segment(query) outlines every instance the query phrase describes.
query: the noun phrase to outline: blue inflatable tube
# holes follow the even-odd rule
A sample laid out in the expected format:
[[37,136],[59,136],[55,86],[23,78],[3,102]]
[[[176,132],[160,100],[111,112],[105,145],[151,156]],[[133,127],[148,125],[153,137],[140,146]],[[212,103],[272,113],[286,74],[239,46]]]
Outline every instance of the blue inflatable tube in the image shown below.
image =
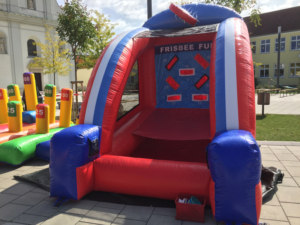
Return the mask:
[[[242,17],[235,11],[229,8],[221,6],[209,4],[188,4],[181,7],[188,11],[191,15],[197,19],[195,26],[201,26],[215,24],[220,23],[225,20],[229,18],[237,18],[242,19]],[[143,27],[147,28],[151,30],[162,29],[167,29],[186,28],[191,27],[191,25],[178,18],[171,10],[166,10],[154,16],[144,23]]]
[[22,112],[23,121],[24,123],[28,123],[31,124],[36,123],[36,111],[26,111]]
[[209,169],[210,169],[213,182],[213,186],[210,191],[210,198],[215,200],[211,202],[216,221],[225,221],[227,225],[235,222],[236,224],[240,224],[244,223],[254,225],[258,224],[258,216],[257,215],[260,211],[262,195],[258,191],[260,187],[261,165],[261,156],[259,148],[254,138],[250,132],[241,130],[232,130],[216,134],[212,142],[207,148]]
[[50,140],[49,140],[45,142],[43,142],[37,145],[35,155],[38,158],[49,162],[50,160]]
[[99,151],[99,145],[101,137],[101,127],[87,124],[83,124],[70,127],[63,130],[57,135],[54,135],[51,140],[50,159],[50,176],[51,186],[50,197],[60,197],[70,199],[78,199],[76,169],[77,168],[91,162],[100,156]]

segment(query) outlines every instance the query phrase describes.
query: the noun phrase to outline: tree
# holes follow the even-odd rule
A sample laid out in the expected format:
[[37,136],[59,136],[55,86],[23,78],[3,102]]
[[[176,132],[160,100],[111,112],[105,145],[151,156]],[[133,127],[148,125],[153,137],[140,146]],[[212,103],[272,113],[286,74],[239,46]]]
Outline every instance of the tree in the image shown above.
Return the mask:
[[65,48],[64,47],[66,43],[65,41],[60,41],[57,32],[53,32],[53,28],[46,25],[46,29],[45,44],[37,42],[33,43],[41,48],[41,57],[35,57],[32,63],[29,64],[29,68],[41,67],[44,69],[43,74],[54,74],[54,86],[55,84],[55,75],[57,74],[60,76],[68,76],[70,70],[71,72],[70,66],[73,64],[70,64],[68,56],[69,54],[69,49]]
[[[89,17],[91,12],[87,10],[87,6],[82,5],[82,0],[66,0],[64,6],[61,6],[62,11],[63,12],[59,14],[57,31],[61,39],[68,42],[71,46],[71,57],[74,61],[75,69],[75,81],[77,82],[77,77],[78,63],[81,59],[82,54],[88,49],[90,40],[96,36],[96,30]],[[78,113],[78,94],[76,96],[76,110]],[[77,94],[77,83],[75,85],[75,93]]]
[[[206,3],[224,6],[228,7],[233,9],[239,13],[242,13],[242,11],[248,10],[252,11],[250,13],[250,21],[255,24],[256,28],[259,25],[261,25],[260,20],[261,22],[260,13],[261,15],[260,8],[258,5],[256,0],[197,0],[198,3]],[[181,5],[183,5],[193,3],[192,1],[182,0],[181,0],[173,2]]]
[[91,22],[94,24],[96,31],[96,35],[92,38],[89,41],[87,50],[84,55],[82,55],[81,59],[83,60],[79,63],[78,67],[81,68],[87,68],[89,69],[94,67],[97,60],[100,56],[103,50],[109,43],[115,34],[113,30],[117,24],[118,23],[111,23],[111,22],[108,17],[103,14],[102,14],[95,10],[92,10],[93,13],[90,17]]

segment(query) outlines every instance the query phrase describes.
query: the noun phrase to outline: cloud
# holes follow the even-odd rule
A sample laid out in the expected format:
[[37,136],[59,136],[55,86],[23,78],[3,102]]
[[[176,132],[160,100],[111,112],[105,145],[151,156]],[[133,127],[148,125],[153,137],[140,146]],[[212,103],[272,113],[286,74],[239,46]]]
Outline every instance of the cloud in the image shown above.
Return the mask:
[[153,9],[154,15],[169,8],[170,2],[171,1],[160,0],[158,0],[153,2],[155,2],[154,6],[153,4]]
[[[260,7],[261,13],[265,13],[273,11],[281,10],[282,9],[289,8],[293,7],[300,6],[300,1],[298,0],[258,0],[257,2]],[[250,10],[249,10],[242,12],[242,14],[241,15],[245,17],[250,15]]]
[[[83,0],[83,4],[87,4],[89,9],[95,9],[102,13],[110,16],[111,21],[119,23],[115,30],[115,33],[118,34],[124,31],[132,29],[137,27],[141,27],[147,19],[147,0],[89,0]],[[300,0],[258,0],[258,4],[260,5],[262,13],[273,11],[296,6],[300,5]],[[153,11],[153,15],[157,14],[164,10],[168,9],[171,0],[152,0]],[[250,16],[250,10],[242,12],[242,16]],[[60,5],[64,3],[64,0],[57,0]],[[193,0],[191,1],[197,1]]]
[[286,1],[278,0],[274,0],[266,3],[264,1],[261,5],[261,9],[262,13],[274,11],[282,9],[287,8],[298,6],[300,5],[300,2],[297,0],[284,0]]
[[[111,22],[117,22],[119,25],[116,27],[115,32],[117,34],[130,29],[140,27],[144,24],[147,19],[147,0],[96,0],[98,1],[90,0],[83,0],[84,4],[87,4],[89,9],[96,9],[100,12],[110,16]],[[152,0],[152,11],[154,15],[164,10],[168,9],[170,2],[163,0]]]
[[97,9],[102,8],[102,10],[101,11],[105,13],[105,9],[109,9],[110,11],[114,11],[119,17],[120,18],[125,18],[131,20],[146,20],[147,16],[146,1],[144,0],[100,0],[96,1],[92,0],[86,0],[85,2],[87,3],[89,7],[95,8]]
[[63,5],[64,4],[64,0],[57,0],[57,2],[59,5]]
[[115,29],[114,32],[117,34],[119,34],[123,32],[128,31],[141,27],[141,25],[135,26],[132,25],[127,23],[126,21],[122,19],[119,19],[113,22],[119,23],[118,24]]

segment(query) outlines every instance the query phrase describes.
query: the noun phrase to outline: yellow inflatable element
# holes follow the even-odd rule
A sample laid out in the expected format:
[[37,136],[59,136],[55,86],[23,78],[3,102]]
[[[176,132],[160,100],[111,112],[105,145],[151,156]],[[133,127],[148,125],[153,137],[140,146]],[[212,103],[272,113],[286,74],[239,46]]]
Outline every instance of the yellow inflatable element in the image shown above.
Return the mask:
[[28,112],[29,111],[34,111],[36,108],[37,103],[38,105],[37,96],[36,87],[35,76],[33,73],[28,72],[23,74],[24,87],[25,91],[26,104]]
[[7,90],[3,88],[0,88],[0,124],[3,124],[8,123],[8,116],[7,105],[8,101]]
[[[10,101],[17,101],[22,103],[22,101],[20,93],[19,86],[15,84],[13,84],[8,86],[7,87],[8,94],[9,100]],[[23,110],[23,105],[22,107],[22,112]]]
[[60,117],[60,127],[70,127],[71,121],[72,106],[73,90],[68,88],[63,88],[61,91],[61,100]]
[[22,121],[22,103],[17,101],[12,101],[8,103],[8,120],[9,132],[20,132],[23,130]]
[[49,105],[45,104],[40,104],[36,106],[36,134],[44,134],[49,133],[50,117],[49,109]]
[[49,84],[45,86],[45,104],[49,105],[50,115],[50,123],[55,123],[56,109],[56,86]]

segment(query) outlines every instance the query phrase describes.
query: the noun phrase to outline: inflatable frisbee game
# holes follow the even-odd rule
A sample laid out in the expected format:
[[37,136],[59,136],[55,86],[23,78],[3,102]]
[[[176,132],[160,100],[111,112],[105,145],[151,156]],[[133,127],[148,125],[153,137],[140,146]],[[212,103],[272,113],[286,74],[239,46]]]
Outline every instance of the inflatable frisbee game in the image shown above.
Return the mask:
[[[181,7],[171,4],[170,9],[162,12],[148,20],[142,28],[120,34],[107,46],[98,60],[90,78],[81,111],[79,125],[67,128],[54,135],[51,141],[50,170],[51,178],[51,196],[61,198],[78,200],[91,191],[102,191],[175,200],[178,195],[183,193],[198,196],[203,196],[211,206],[216,220],[230,223],[256,225],[260,216],[262,197],[260,180],[261,168],[261,157],[259,148],[255,140],[255,102],[253,64],[248,30],[240,15],[228,8],[206,4],[191,4]],[[132,68],[136,60],[138,64],[139,92],[139,104],[117,121],[117,117],[124,90]]]

